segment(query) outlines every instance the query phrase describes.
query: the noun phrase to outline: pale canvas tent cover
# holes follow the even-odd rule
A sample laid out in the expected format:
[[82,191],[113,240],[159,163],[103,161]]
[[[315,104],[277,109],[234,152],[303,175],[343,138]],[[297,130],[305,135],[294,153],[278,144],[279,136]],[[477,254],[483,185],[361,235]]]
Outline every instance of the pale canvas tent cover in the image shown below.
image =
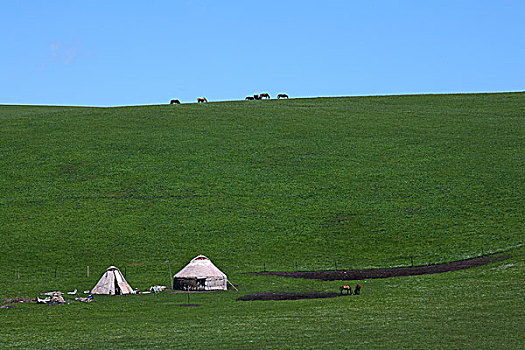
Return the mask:
[[190,261],[184,268],[174,275],[173,289],[192,290],[227,290],[227,282],[228,284],[227,276],[214,265],[209,258],[203,255],[199,255]]
[[123,275],[119,269],[114,266],[110,266],[103,275],[100,279],[96,285],[91,291],[92,294],[107,294],[112,295],[127,294],[134,293],[132,288],[125,279]]

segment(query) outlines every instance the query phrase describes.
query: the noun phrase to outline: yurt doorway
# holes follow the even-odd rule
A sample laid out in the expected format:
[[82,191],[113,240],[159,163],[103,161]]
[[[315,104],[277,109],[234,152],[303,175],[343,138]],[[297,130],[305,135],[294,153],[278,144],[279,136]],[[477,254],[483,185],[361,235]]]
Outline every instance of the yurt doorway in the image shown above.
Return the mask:
[[206,280],[206,278],[197,278],[198,291],[199,290],[205,290]]

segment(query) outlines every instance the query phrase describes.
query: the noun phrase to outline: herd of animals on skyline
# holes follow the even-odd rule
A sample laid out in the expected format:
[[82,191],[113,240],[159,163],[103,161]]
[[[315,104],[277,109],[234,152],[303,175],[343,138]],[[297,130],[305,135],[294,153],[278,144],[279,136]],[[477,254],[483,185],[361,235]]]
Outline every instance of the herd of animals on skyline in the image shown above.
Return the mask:
[[[246,100],[256,100],[269,99],[271,98],[269,94],[267,93],[263,93],[259,94],[255,94],[252,96],[248,96],[244,99]],[[200,97],[196,99],[198,103],[206,103],[209,101],[204,97]],[[281,93],[277,95],[277,99],[285,98],[287,99],[290,97],[286,94]],[[180,100],[176,99],[172,99],[169,104],[181,104]]]

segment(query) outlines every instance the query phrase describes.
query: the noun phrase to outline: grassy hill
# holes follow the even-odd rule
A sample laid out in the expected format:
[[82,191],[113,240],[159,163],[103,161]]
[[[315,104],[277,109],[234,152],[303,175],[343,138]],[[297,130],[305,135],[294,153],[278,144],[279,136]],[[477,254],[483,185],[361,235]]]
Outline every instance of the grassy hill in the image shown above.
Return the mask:
[[[0,313],[4,345],[24,347],[98,347],[108,339],[116,347],[168,347],[191,336],[197,343],[183,343],[188,348],[308,347],[342,347],[360,344],[422,347],[458,344],[518,345],[523,339],[523,317],[514,305],[519,302],[523,310],[523,240],[525,209],[525,93],[303,99],[111,108],[0,106],[0,299],[58,289],[90,289],[109,264],[125,269],[133,288],[168,282],[167,258],[175,272],[198,254],[208,255],[245,292],[276,290],[337,290],[338,282],[314,282],[245,274],[263,269],[282,270],[384,267],[417,264],[444,262],[504,250],[512,256],[508,261],[481,268],[441,275],[368,282],[361,299],[236,303],[237,292],[197,295],[201,308],[175,308],[175,295],[99,299],[95,304],[48,308],[26,305]],[[56,332],[44,331],[47,318],[52,317]],[[491,332],[480,320],[494,317]],[[103,322],[119,330],[111,336]],[[31,329],[42,330],[41,338],[29,334]],[[207,326],[208,334],[196,329],[200,323]],[[88,264],[92,275],[85,277]]]

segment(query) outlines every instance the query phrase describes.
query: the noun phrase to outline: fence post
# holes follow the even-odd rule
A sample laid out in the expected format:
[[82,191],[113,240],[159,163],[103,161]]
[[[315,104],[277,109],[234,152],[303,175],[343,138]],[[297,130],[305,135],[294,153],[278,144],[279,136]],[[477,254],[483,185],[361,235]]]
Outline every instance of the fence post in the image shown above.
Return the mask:
[[87,278],[89,278],[89,264],[87,267]]
[[20,270],[18,267],[17,272],[17,279],[20,280]]
[[266,264],[264,261],[264,272],[266,272]]
[[57,269],[55,266],[54,273],[54,278],[56,278],[57,274]]

